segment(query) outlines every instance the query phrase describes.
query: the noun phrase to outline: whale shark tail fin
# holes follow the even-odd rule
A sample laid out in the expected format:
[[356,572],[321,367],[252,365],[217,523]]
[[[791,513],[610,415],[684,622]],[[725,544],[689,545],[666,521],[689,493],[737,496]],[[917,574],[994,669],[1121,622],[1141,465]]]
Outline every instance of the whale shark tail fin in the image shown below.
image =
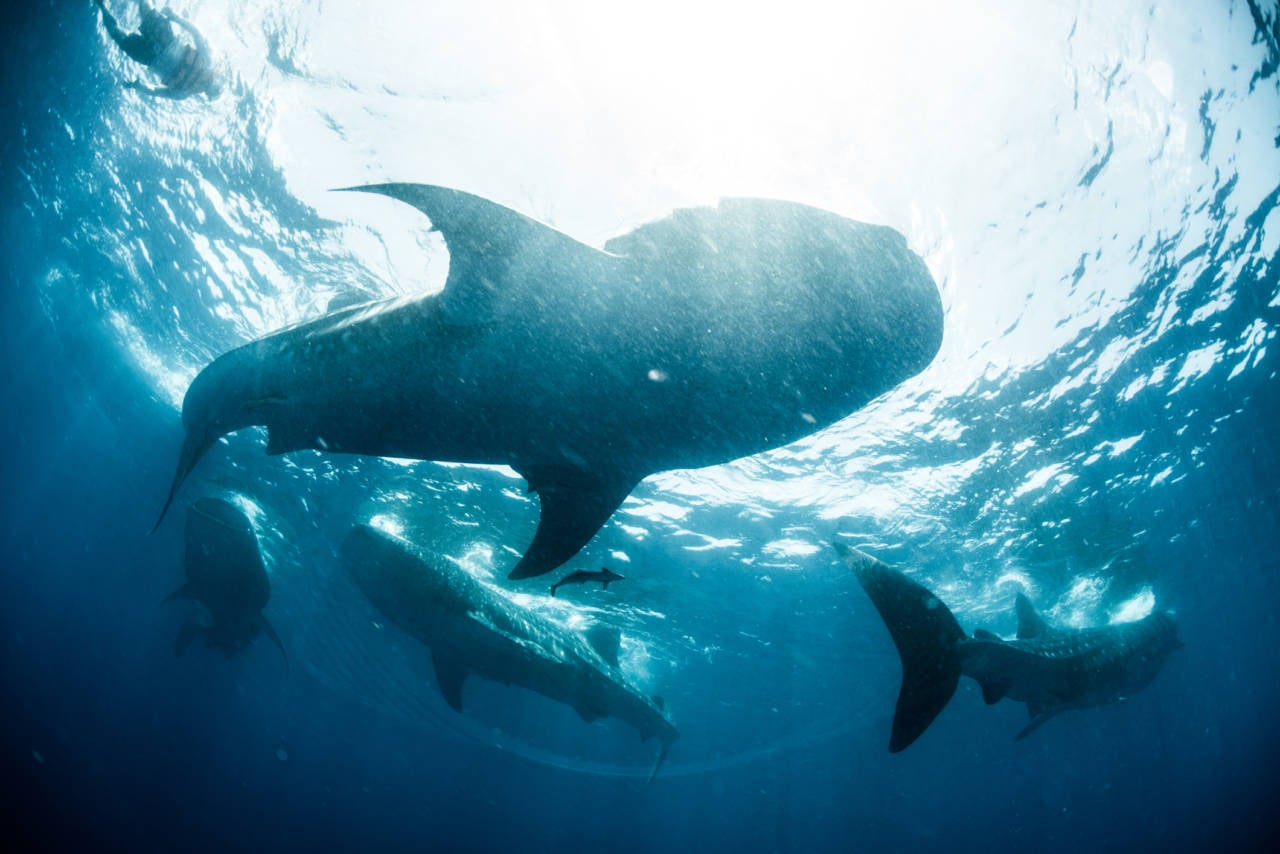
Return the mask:
[[668,755],[671,744],[667,741],[662,741],[656,760],[646,781],[646,784],[652,783]]
[[180,487],[196,464],[217,438],[210,439],[202,435],[187,431],[180,454],[177,468],[167,497],[159,515],[151,531],[152,534],[159,528]]
[[946,705],[956,690],[961,672],[959,645],[965,634],[948,608],[928,590],[875,558],[842,544],[836,544],[836,548],[870,598],[886,624],[901,659],[903,675],[894,717],[889,749],[893,754],[905,749],[922,734]]

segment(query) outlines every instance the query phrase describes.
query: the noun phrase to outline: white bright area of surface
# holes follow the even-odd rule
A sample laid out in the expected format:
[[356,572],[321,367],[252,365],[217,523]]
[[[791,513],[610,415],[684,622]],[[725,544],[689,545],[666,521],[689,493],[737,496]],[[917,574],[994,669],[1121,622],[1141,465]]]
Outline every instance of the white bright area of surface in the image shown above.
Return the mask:
[[[387,181],[434,183],[465,189],[530,214],[593,244],[684,207],[736,195],[787,198],[903,230],[943,286],[949,321],[942,355],[920,382],[957,394],[975,379],[1033,363],[1114,308],[1136,281],[1127,250],[1140,236],[1173,229],[1197,182],[1198,109],[1209,67],[1226,68],[1249,36],[1247,15],[1209,15],[1130,4],[1016,3],[769,3],[654,0],[643,4],[506,0],[425,4],[395,0],[329,0],[295,6],[249,3],[231,24],[211,20],[211,6],[189,10],[232,67],[274,110],[268,145],[292,192],[323,215],[347,224],[343,245],[400,294],[441,287],[445,254],[418,213],[384,198],[328,192],[338,187]],[[267,31],[274,31],[300,74],[287,74],[267,62]],[[1113,247],[1075,289],[1067,280],[1083,254]],[[1107,151],[1110,132],[1115,152],[1090,189],[1080,187],[1081,175]]]

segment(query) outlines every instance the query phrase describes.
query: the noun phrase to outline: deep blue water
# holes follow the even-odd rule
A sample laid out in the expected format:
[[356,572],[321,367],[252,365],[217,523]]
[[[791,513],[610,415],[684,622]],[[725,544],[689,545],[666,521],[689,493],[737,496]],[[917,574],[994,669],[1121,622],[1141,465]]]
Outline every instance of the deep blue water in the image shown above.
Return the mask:
[[[768,14],[734,6],[711,13],[658,3],[645,15],[607,20],[595,5],[432,7],[420,15],[389,1],[371,4],[177,4],[222,52],[231,85],[218,101],[149,102],[119,88],[135,71],[104,38],[89,4],[34,3],[15,15],[2,61],[8,115],[3,141],[3,480],[0,699],[7,834],[32,849],[76,844],[123,850],[696,850],[1186,850],[1262,848],[1275,825],[1280,696],[1280,455],[1274,439],[1280,407],[1280,14],[1266,3],[1011,7],[848,14],[835,24],[822,4]],[[333,550],[351,523],[394,513],[430,547],[498,572],[530,538],[536,507],[509,471],[295,454],[266,458],[257,432],[239,433],[201,465],[182,495],[235,494],[251,504],[274,587],[268,612],[291,653],[289,672],[264,640],[233,660],[203,649],[175,658],[172,641],[190,611],[159,604],[181,579],[181,525],[171,520],[150,536],[182,437],[177,405],[193,373],[220,352],[348,297],[401,293],[438,284],[447,259],[419,220],[323,191],[382,179],[458,185],[548,220],[591,243],[721,194],[790,197],[901,229],[942,285],[947,338],[932,368],[860,413],[795,445],[732,465],[647,479],[573,566],[624,565],[626,585],[530,604],[561,620],[578,613],[624,630],[624,664],[637,684],[662,694],[682,734],[662,775],[645,785],[651,747],[509,688],[478,687],[470,718],[455,716],[436,695],[426,657],[370,628],[373,614],[337,568]],[[989,708],[969,681],[925,736],[902,755],[885,752],[899,666],[879,619],[826,543],[840,535],[919,575],[971,626],[1012,632],[1012,591],[1025,589],[1055,621],[1087,626],[1157,606],[1175,610],[1184,646],[1150,687],[1121,705],[1066,714],[1015,744],[1026,711],[1008,702]]]

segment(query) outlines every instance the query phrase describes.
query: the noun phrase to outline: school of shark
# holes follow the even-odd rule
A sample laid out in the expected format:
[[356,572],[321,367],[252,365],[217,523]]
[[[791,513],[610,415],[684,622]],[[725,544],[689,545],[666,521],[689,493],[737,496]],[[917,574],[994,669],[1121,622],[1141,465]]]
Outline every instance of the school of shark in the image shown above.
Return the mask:
[[[900,232],[794,202],[736,197],[641,225],[597,248],[495,202],[447,187],[398,183],[349,188],[411,205],[443,236],[450,259],[443,291],[351,305],[244,344],[216,358],[194,377],[181,407],[183,438],[175,473],[157,527],[199,463],[223,436],[250,427],[266,427],[268,456],[303,450],[430,461],[508,465],[523,478],[540,505],[537,531],[505,575],[512,584],[560,569],[591,541],[641,480],[660,472],[714,466],[792,443],[840,421],[926,369],[942,346],[944,312],[936,281]],[[374,609],[430,657],[441,697],[454,712],[464,714],[464,686],[471,675],[541,694],[574,709],[585,724],[612,716],[660,744],[651,780],[679,736],[663,701],[638,689],[619,664],[619,632],[600,620],[578,632],[544,619],[501,587],[479,581],[447,555],[434,555],[355,517],[340,549],[340,564]],[[1006,641],[984,630],[967,635],[949,609],[910,577],[841,542],[836,550],[883,619],[902,661],[902,681],[889,748],[896,753],[916,741],[951,699],[961,675],[977,680],[988,704],[1006,698],[1026,703],[1031,719],[1019,739],[1063,711],[1113,703],[1145,687],[1179,644],[1171,615],[1161,610],[1133,623],[1082,630],[1053,628],[1020,596],[1018,637]],[[187,509],[186,581],[169,599],[192,599],[210,620],[188,622],[177,640],[180,653],[196,639],[233,656],[260,634],[287,648],[263,615],[270,591],[252,524],[232,503],[205,496]],[[600,585],[599,595],[625,576],[603,568],[574,570],[549,587]]]

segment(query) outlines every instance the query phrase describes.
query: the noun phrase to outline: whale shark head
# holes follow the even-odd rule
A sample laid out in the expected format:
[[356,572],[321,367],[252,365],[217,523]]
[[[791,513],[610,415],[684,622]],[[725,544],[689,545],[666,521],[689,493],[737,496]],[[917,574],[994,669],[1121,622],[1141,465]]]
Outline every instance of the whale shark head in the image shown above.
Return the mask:
[[198,374],[187,391],[182,408],[184,438],[174,478],[167,498],[153,529],[158,528],[183,482],[208,449],[221,437],[242,428],[264,423],[263,412],[272,399],[262,392],[261,369],[246,348],[239,348],[217,359]]

